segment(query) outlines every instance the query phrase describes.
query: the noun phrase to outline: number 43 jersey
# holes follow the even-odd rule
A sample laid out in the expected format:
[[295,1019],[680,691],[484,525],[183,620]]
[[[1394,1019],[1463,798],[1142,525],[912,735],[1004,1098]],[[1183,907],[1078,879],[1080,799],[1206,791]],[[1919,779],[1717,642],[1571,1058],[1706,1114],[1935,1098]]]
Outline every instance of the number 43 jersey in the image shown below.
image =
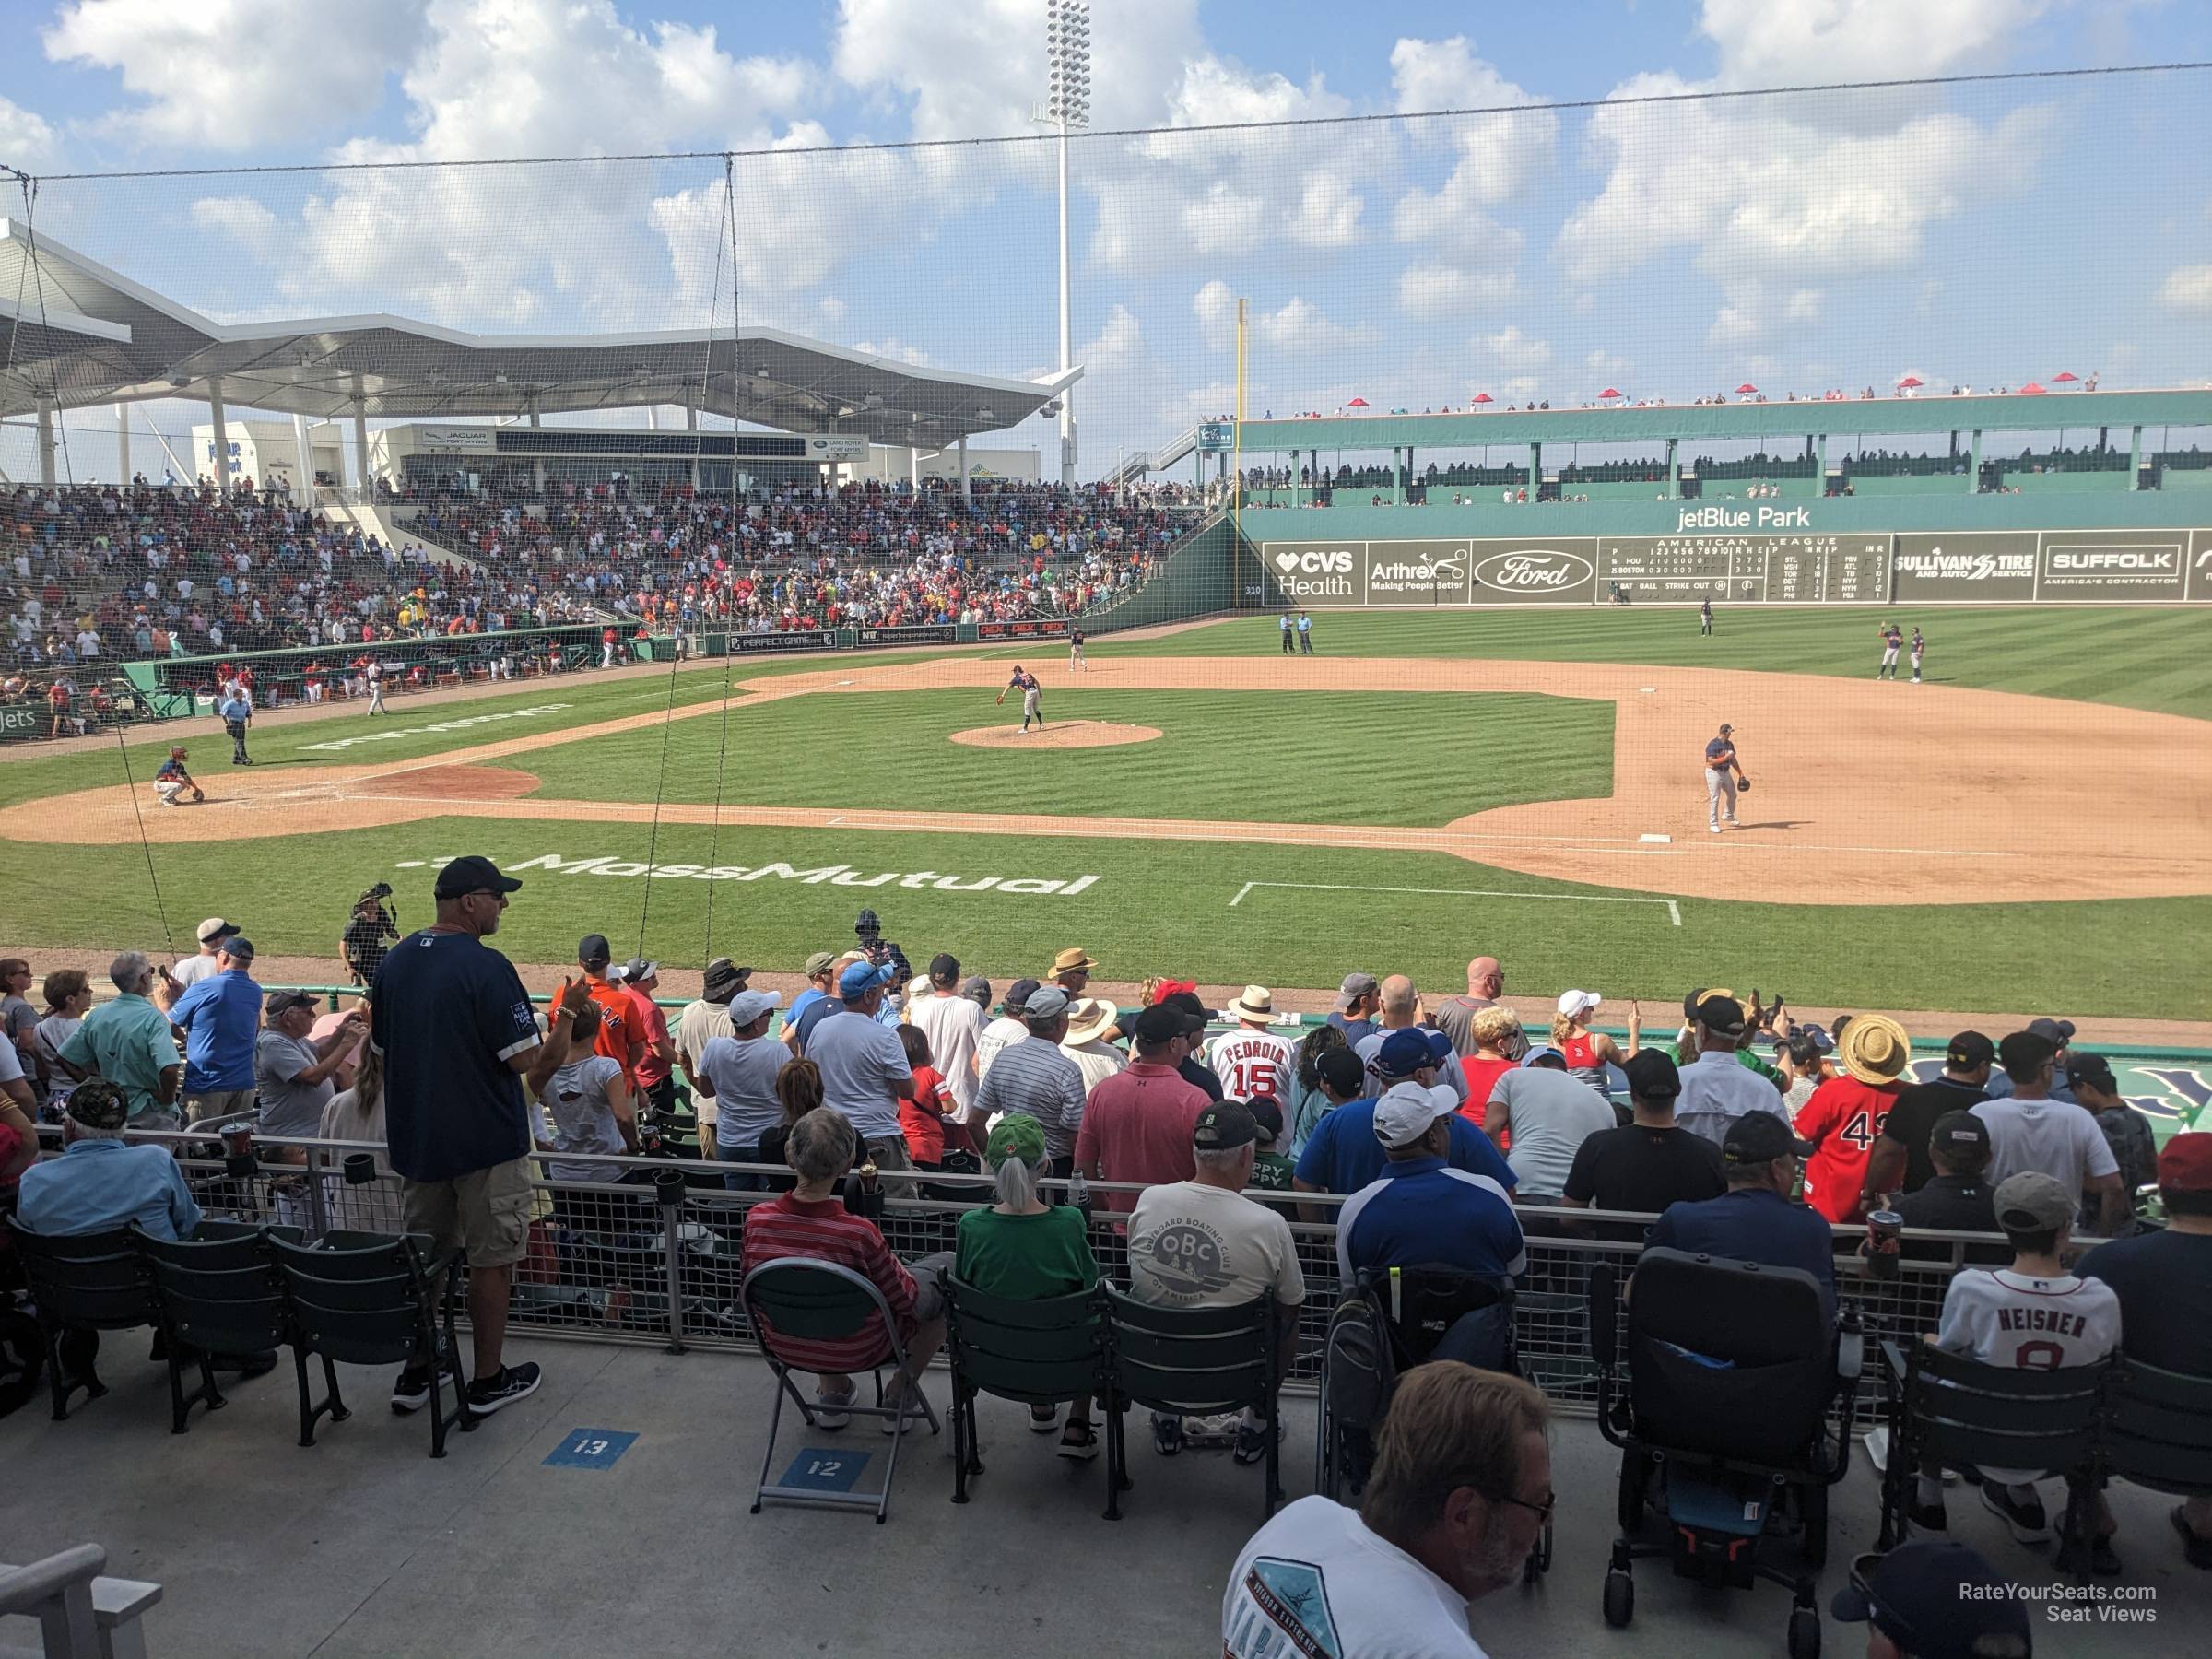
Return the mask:
[[1900,1083],[1871,1085],[1846,1075],[1822,1081],[1794,1118],[1795,1134],[1817,1147],[1806,1166],[1805,1201],[1832,1222],[1848,1224],[1864,1218],[1860,1201],[1873,1145],[1903,1088]]

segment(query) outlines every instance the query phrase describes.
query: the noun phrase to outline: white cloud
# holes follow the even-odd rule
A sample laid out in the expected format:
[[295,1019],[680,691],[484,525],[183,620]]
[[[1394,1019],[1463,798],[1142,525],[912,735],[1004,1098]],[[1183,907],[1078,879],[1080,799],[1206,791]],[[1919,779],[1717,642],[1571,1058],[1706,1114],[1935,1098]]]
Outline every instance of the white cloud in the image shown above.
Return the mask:
[[1359,223],[1365,203],[1339,175],[1316,170],[1306,175],[1299,209],[1288,229],[1289,240],[1306,246],[1320,248],[1341,248],[1353,245],[1360,240]]
[[[1344,325],[1330,320],[1316,304],[1296,295],[1274,312],[1256,310],[1250,314],[1251,335],[1260,344],[1278,349],[1312,352],[1371,345],[1378,338],[1376,331],[1368,324]],[[1194,295],[1193,309],[1206,346],[1217,350],[1228,348],[1234,341],[1236,300],[1228,283],[1212,278]]]
[[1759,337],[1764,331],[1764,326],[1756,314],[1746,308],[1726,303],[1720,308],[1707,332],[1706,340],[1709,345],[1724,348],[1735,347]]
[[374,110],[383,100],[386,76],[404,66],[421,41],[427,0],[397,0],[324,6],[294,0],[216,0],[180,5],[169,0],[81,0],[63,7],[42,38],[48,58],[119,72],[124,88],[138,101],[117,112],[110,124],[147,143],[229,150],[290,142],[326,131]]
[[1500,368],[1511,370],[1541,368],[1548,364],[1552,357],[1552,349],[1547,340],[1528,336],[1517,324],[1509,324],[1500,331],[1478,336],[1474,345],[1488,355]]
[[1118,301],[1113,304],[1098,337],[1079,347],[1074,360],[1084,367],[1087,375],[1132,368],[1139,362],[1143,348],[1142,330],[1138,318],[1124,305]]
[[1601,347],[1591,351],[1585,359],[1585,364],[1594,375],[1603,380],[1616,382],[1630,372],[1634,365],[1627,358],[1606,352]]
[[1513,295],[1517,282],[1512,269],[1495,272],[1474,271],[1455,265],[1416,264],[1402,270],[1396,289],[1399,311],[1417,321],[1433,321],[1465,312],[1483,304],[1495,304]]
[[[2047,111],[2029,105],[1987,126],[1952,112],[1917,116],[1886,131],[1841,132],[1801,123],[1776,102],[1757,100],[1738,102],[1611,102],[1594,112],[1589,125],[1590,151],[1610,171],[1599,194],[1577,206],[1563,224],[1554,249],[1571,281],[1615,276],[1682,245],[1698,247],[1700,266],[1724,279],[1786,281],[1900,266],[1918,259],[1928,227],[1957,213],[1988,179],[2028,177],[2049,122]],[[1673,97],[1700,89],[1671,74],[1638,76],[1618,88],[1618,100]]]
[[1818,323],[1820,317],[1823,296],[1821,289],[1807,288],[1795,290],[1790,295],[1784,314],[1787,321],[1808,324]]
[[2177,267],[2169,274],[2158,291],[2158,302],[2171,309],[2189,312],[2212,313],[2212,264]]
[[26,171],[37,171],[51,168],[59,160],[62,147],[54,127],[36,113],[0,96],[0,161]]
[[1698,26],[1719,53],[1721,79],[1732,86],[1769,86],[1941,75],[1962,65],[1992,59],[2053,4],[2050,0],[1703,0]]
[[853,349],[906,365],[917,367],[929,365],[932,359],[927,350],[888,336],[883,342],[863,341],[855,343]]

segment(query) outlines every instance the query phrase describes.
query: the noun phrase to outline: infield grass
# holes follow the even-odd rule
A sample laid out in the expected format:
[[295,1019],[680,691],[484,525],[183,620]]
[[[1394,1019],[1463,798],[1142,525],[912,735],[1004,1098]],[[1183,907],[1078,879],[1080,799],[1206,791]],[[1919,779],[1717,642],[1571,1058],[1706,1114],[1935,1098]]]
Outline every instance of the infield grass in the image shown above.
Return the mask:
[[1249,822],[1430,826],[1505,804],[1610,795],[1614,711],[1611,702],[1522,693],[1286,695],[1248,691],[1108,691],[1085,687],[1047,690],[1046,715],[1153,726],[1163,735],[1147,742],[1087,749],[991,748],[952,744],[951,735],[975,727],[1019,724],[1018,711],[978,688],[825,694],[730,711],[724,754],[723,720],[700,717],[667,728],[665,777],[660,735],[619,734],[519,756],[507,764],[535,773],[542,799],[653,800],[657,782],[665,801],[985,812],[1208,818]]

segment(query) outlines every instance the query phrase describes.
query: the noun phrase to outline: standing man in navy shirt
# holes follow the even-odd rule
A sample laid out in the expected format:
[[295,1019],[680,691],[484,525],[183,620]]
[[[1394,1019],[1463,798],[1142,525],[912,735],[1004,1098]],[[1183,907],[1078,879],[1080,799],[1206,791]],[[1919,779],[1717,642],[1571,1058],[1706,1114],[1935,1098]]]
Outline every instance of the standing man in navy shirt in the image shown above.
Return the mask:
[[1709,830],[1719,834],[1724,822],[1732,827],[1736,824],[1738,782],[1748,784],[1732,739],[1732,725],[1722,724],[1716,735],[1705,745],[1703,758],[1704,776],[1709,800]]
[[[567,1025],[589,998],[589,981],[566,981],[549,1012],[555,1041],[542,1042],[526,992],[507,958],[482,942],[497,931],[510,895],[523,885],[480,855],[449,862],[435,880],[436,922],[394,945],[379,971],[371,994],[372,1045],[383,1058],[385,1111],[391,1163],[403,1178],[406,1230],[429,1235],[439,1249],[465,1248],[470,1270],[467,1295],[475,1362],[466,1402],[477,1413],[492,1412],[535,1391],[541,1379],[537,1364],[504,1365],[502,1352],[513,1265],[526,1254],[528,1224],[535,1198],[529,1158],[532,1141],[521,1078],[541,1094],[567,1050]],[[429,1400],[430,1371],[418,1365],[403,1371],[393,1391],[394,1410],[411,1412]]]

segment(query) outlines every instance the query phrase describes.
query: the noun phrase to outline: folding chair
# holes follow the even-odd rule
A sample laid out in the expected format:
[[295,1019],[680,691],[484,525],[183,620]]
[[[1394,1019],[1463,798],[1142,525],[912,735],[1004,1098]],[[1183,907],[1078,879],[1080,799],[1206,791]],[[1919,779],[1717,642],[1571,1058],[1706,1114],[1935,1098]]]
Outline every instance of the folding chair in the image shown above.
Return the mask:
[[[43,1338],[55,1421],[67,1419],[69,1396],[81,1389],[90,1401],[109,1392],[89,1364],[82,1376],[65,1376],[61,1343],[65,1331],[118,1331],[159,1325],[159,1314],[147,1267],[128,1231],[122,1230],[78,1235],[47,1235],[32,1232],[11,1215],[6,1222],[31,1293]],[[212,1392],[212,1375],[206,1374],[206,1386]]]
[[1960,1466],[2045,1470],[2065,1477],[2069,1498],[2058,1544],[2062,1553],[2077,1541],[2073,1529],[2087,1519],[2081,1498],[2092,1477],[2112,1360],[2050,1371],[1995,1367],[1921,1341],[1884,1342],[1892,1436],[1884,1480],[1878,1548],[1886,1551],[1908,1536],[1912,1486],[1924,1462]]
[[[135,1222],[128,1229],[151,1274],[163,1331],[172,1405],[172,1433],[186,1433],[191,1406],[204,1403],[211,1412],[228,1404],[213,1379],[212,1356],[247,1357],[265,1353],[292,1339],[281,1278],[267,1251],[260,1227],[204,1221],[193,1240],[181,1241],[152,1237]],[[204,1385],[187,1396],[182,1381],[187,1356],[196,1352],[202,1366]],[[278,1230],[299,1241],[298,1229]]]
[[1055,1406],[1102,1396],[1109,1384],[1103,1306],[1096,1292],[1083,1291],[1044,1300],[1013,1300],[987,1295],[956,1278],[947,1278],[948,1344],[953,1382],[952,1421],[956,1466],[955,1503],[968,1502],[968,1477],[982,1474],[974,1400],[982,1393],[1032,1406]]
[[[784,1359],[778,1349],[782,1343],[845,1341],[859,1335],[876,1317],[885,1336],[884,1349],[870,1364],[877,1403],[839,1406],[848,1415],[898,1420],[905,1412],[904,1401],[893,1407],[884,1405],[883,1368],[888,1362],[901,1378],[907,1373],[907,1357],[897,1323],[879,1289],[864,1276],[841,1265],[800,1256],[771,1261],[747,1273],[740,1294],[749,1325],[777,1379],[778,1388],[760,1477],[749,1512],[759,1514],[766,1499],[851,1508],[874,1508],[878,1525],[885,1522],[902,1434],[892,1434],[880,1493],[827,1492],[769,1483],[785,1396],[798,1406],[808,1428],[818,1426],[814,1408],[791,1380],[791,1371],[814,1369]],[[941,1423],[920,1387],[913,1390],[934,1434],[941,1431]]]
[[1108,1311],[1112,1394],[1107,1412],[1110,1483],[1108,1518],[1119,1519],[1119,1493],[1131,1488],[1123,1416],[1127,1405],[1177,1415],[1212,1415],[1252,1408],[1265,1419],[1268,1430],[1265,1464],[1264,1519],[1283,1499],[1279,1477],[1278,1377],[1275,1369],[1279,1314],[1270,1296],[1230,1308],[1171,1309],[1140,1302],[1110,1285],[1104,1287]]
[[[430,1376],[431,1457],[443,1458],[448,1430],[455,1423],[466,1433],[480,1420],[469,1411],[453,1329],[457,1250],[432,1254],[428,1239],[420,1235],[382,1235],[332,1230],[313,1248],[273,1236],[268,1243],[280,1272],[291,1322],[296,1373],[302,1406],[301,1446],[312,1446],[314,1424],[324,1414],[339,1422],[350,1416],[340,1396],[332,1360],[364,1365],[423,1366]],[[329,1394],[320,1406],[310,1406],[306,1360],[311,1354],[323,1357]],[[444,1410],[441,1379],[453,1389],[454,1409]],[[442,1278],[442,1292],[433,1294],[431,1281]]]

